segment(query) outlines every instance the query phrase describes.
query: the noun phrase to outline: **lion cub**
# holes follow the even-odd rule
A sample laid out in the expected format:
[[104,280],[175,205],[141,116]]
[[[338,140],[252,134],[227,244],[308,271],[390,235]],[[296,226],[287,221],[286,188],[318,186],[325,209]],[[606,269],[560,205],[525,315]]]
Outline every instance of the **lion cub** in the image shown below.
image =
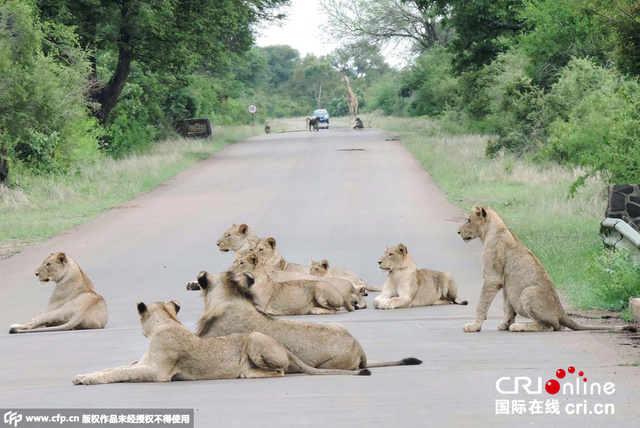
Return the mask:
[[272,315],[332,314],[339,312],[342,307],[350,311],[354,310],[352,303],[339,290],[329,283],[318,278],[310,279],[295,279],[279,282],[272,279],[270,275],[260,263],[257,254],[250,252],[245,255],[239,256],[234,262],[231,269],[237,274],[247,273],[253,276],[255,283],[252,287],[255,298],[256,305],[267,314]]
[[197,336],[179,322],[177,316],[180,306],[175,300],[166,303],[158,302],[147,305],[141,302],[137,303],[143,334],[149,338],[149,349],[139,362],[130,365],[107,369],[90,374],[76,375],[72,383],[88,385],[121,382],[159,382],[175,380],[197,380],[281,377],[290,366],[296,371],[317,375],[349,374],[371,374],[364,370],[329,370],[312,368],[304,363],[292,353],[278,344],[274,339],[262,333],[254,332],[204,339]]
[[392,248],[387,247],[385,252],[378,263],[381,269],[389,272],[380,295],[374,299],[374,309],[388,309],[447,304],[455,304],[466,305],[468,301],[460,301],[457,297],[457,286],[450,272],[442,272],[426,269],[418,270],[412,256],[404,244],[399,244]]
[[[523,245],[495,211],[488,207],[474,206],[466,222],[459,227],[458,233],[465,243],[479,237],[483,245],[483,285],[474,322],[465,324],[463,328],[464,332],[476,332],[480,331],[490,305],[498,291],[502,288],[504,301],[504,319],[498,326],[499,330],[542,332],[560,330],[565,326],[573,330],[634,330],[634,327],[605,327],[581,325],[573,321],[564,311],[554,286],[545,269],[535,256]],[[516,314],[533,320],[533,323],[514,323]]]
[[56,285],[48,303],[45,313],[34,318],[28,324],[13,324],[10,328],[10,334],[17,333],[59,331],[77,329],[99,329],[105,327],[108,317],[106,301],[96,292],[92,283],[72,258],[64,253],[51,253],[34,273],[41,283],[55,281]]

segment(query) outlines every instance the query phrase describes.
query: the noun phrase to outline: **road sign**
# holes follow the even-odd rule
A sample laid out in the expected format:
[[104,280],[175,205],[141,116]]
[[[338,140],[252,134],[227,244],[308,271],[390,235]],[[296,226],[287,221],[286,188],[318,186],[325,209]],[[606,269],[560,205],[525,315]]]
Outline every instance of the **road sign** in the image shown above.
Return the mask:
[[252,104],[248,106],[248,112],[252,114],[255,114],[257,111],[257,106],[253,104]]

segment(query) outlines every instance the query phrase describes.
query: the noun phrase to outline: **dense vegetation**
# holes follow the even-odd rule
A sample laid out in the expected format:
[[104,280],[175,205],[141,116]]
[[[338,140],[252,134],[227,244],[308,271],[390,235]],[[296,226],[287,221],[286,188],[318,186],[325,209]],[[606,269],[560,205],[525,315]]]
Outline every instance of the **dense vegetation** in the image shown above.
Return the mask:
[[[331,26],[354,21],[355,28],[382,7],[400,7],[413,12],[413,28],[423,28],[420,34],[435,34],[429,45],[413,43],[415,58],[408,68],[372,88],[368,108],[381,110],[390,115],[446,117],[465,123],[468,130],[493,135],[487,146],[487,156],[493,156],[504,150],[540,162],[552,162],[583,167],[585,173],[574,182],[578,186],[587,176],[599,175],[608,183],[640,182],[640,2],[619,0],[480,0],[471,2],[462,0],[373,0],[357,7],[350,1],[327,0],[335,18]],[[379,41],[381,34],[358,32],[354,29],[348,36],[357,40]],[[410,29],[409,22],[393,21],[386,24],[387,29],[395,25],[399,34]],[[388,36],[383,40],[394,41],[397,36]],[[446,30],[454,32],[451,38]]]

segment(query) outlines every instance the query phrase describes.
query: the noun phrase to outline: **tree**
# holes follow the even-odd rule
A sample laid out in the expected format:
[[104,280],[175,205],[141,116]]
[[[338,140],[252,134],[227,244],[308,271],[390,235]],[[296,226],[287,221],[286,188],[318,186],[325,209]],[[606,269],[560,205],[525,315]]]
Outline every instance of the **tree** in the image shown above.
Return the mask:
[[292,98],[300,97],[309,101],[315,108],[319,108],[323,106],[322,99],[330,99],[327,95],[337,88],[341,78],[326,57],[317,57],[313,55],[307,55],[295,70],[292,78],[287,84],[285,89],[290,93]]
[[368,1],[352,0],[324,0],[323,8],[328,17],[327,29],[334,38],[348,44],[353,44],[357,42],[364,42],[378,46],[408,42],[419,50],[427,49],[436,44],[447,44],[452,34],[437,20],[436,10],[430,3],[410,0],[372,0]]
[[335,50],[328,56],[331,61],[333,66],[342,74],[352,77],[370,77],[383,74],[389,71],[390,67],[385,61],[378,46],[367,43],[365,40],[360,40],[352,44],[349,44]]
[[[282,15],[274,15],[274,9],[290,0],[38,0],[43,19],[77,28],[82,49],[96,52],[91,59],[94,85],[92,100],[98,105],[94,113],[103,125],[108,123],[109,115],[116,103],[128,79],[133,61],[139,62],[145,70],[169,72],[178,75],[185,75],[197,66],[205,64],[211,69],[229,59],[229,53],[240,53],[248,50],[253,42],[251,27],[259,20],[277,19]],[[98,75],[97,61],[104,50],[114,52],[116,60],[105,79]]]
[[267,62],[271,70],[272,74],[270,81],[273,86],[277,88],[283,83],[289,80],[293,76],[294,70],[300,63],[301,60],[299,52],[295,49],[287,45],[274,45],[260,48],[267,56]]
[[89,74],[88,62],[84,54],[78,47],[72,31],[64,26],[48,26],[38,22],[33,9],[27,2],[12,0],[0,0],[0,183],[6,186],[10,185],[9,169],[14,162],[19,161],[45,172],[64,167],[72,160],[97,154],[97,144],[95,122],[88,114],[86,107],[87,78]]
[[444,24],[453,27],[456,35],[449,47],[454,56],[453,63],[455,71],[459,72],[479,70],[483,66],[489,64],[499,53],[504,52],[514,43],[515,38],[524,27],[524,23],[520,15],[523,5],[523,0],[415,0],[416,5],[421,8],[435,10],[443,19]]

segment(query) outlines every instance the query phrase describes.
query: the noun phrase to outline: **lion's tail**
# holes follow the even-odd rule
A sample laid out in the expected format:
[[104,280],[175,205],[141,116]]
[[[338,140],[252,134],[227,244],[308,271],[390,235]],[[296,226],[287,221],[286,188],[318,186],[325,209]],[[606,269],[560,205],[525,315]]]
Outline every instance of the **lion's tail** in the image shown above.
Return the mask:
[[366,366],[367,368],[388,367],[392,366],[415,365],[420,365],[422,362],[422,360],[413,357],[409,357],[398,361],[376,362],[368,362]]
[[295,371],[303,373],[310,375],[355,375],[368,376],[372,373],[366,368],[354,370],[330,369],[320,369],[309,366],[288,350],[287,351],[290,361],[290,365],[289,367]]
[[580,324],[572,320],[568,315],[564,314],[560,319],[560,324],[571,329],[575,331],[594,330],[601,330],[617,332],[621,332],[625,331],[630,332],[635,332],[637,331],[636,327],[628,325],[624,326],[596,326],[586,325]]

